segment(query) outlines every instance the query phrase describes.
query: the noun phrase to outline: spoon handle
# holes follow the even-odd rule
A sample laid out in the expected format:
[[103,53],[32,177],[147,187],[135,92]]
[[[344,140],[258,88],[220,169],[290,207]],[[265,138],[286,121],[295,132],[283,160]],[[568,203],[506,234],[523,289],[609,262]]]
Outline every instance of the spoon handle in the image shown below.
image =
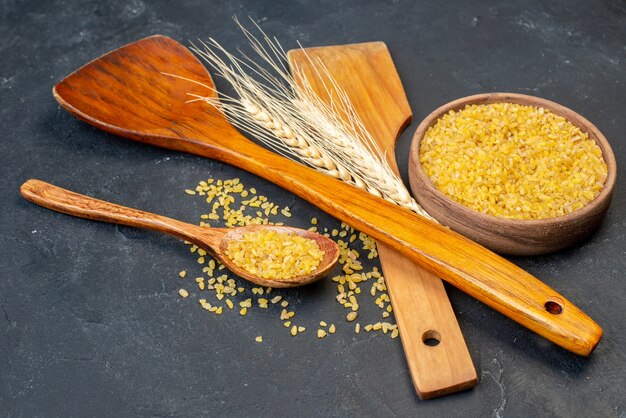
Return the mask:
[[[198,236],[205,237],[215,235],[214,239],[219,240],[220,231],[217,229],[203,228],[163,216],[123,206],[82,195],[36,179],[30,179],[21,186],[20,191],[24,198],[39,205],[55,211],[79,217],[101,221],[148,229],[169,234],[198,244]],[[200,243],[205,246],[212,244],[205,239]]]

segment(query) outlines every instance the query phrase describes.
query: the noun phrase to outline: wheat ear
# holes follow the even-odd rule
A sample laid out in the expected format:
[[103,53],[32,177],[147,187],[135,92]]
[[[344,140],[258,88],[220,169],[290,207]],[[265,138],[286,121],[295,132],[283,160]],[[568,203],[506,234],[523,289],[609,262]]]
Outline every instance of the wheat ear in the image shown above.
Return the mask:
[[[221,110],[233,125],[249,133],[278,152],[289,157],[296,157],[309,166],[432,219],[428,213],[415,202],[399,177],[393,172],[380,148],[363,124],[347,96],[335,82],[326,68],[319,62],[314,63],[316,69],[330,84],[327,88],[336,92],[337,99],[328,103],[320,99],[299,69],[294,69],[294,73],[303,81],[301,86],[297,84],[285,65],[287,55],[276,39],[271,39],[261,31],[264,43],[240,25],[255,52],[270,70],[245,55],[239,58],[230,53],[213,39],[201,43],[202,48],[193,46],[193,50],[209,64],[218,75],[230,83],[239,97],[233,97],[221,94],[221,98],[194,96],[194,100],[203,100]],[[248,72],[254,73],[254,78]]]

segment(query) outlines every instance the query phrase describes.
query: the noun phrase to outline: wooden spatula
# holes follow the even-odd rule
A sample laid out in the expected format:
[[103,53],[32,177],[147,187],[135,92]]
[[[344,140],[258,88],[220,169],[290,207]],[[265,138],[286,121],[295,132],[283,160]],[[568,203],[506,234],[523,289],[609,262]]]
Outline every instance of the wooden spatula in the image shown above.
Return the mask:
[[[75,116],[103,130],[149,144],[192,153],[232,164],[275,183],[296,194],[341,220],[391,247],[496,310],[561,346],[581,355],[589,355],[602,337],[602,330],[592,319],[565,298],[527,272],[463,236],[398,206],[269,151],[253,143],[240,134],[216,108],[203,103],[186,103],[189,93],[196,95],[217,95],[200,85],[184,79],[194,80],[206,86],[214,87],[209,73],[188,49],[171,39],[154,35],[111,52],[87,64],[56,85],[53,92],[60,104]],[[176,74],[183,78],[167,77],[164,73]]]
[[[441,280],[436,276],[382,243],[377,243],[380,259],[405,353],[415,388],[420,398],[427,399],[474,387],[477,380],[476,372],[460,329]],[[303,76],[318,95],[328,103],[336,96],[335,84],[340,87],[347,95],[365,126],[380,146],[393,170],[399,175],[395,157],[395,144],[398,135],[411,120],[411,111],[400,80],[386,45],[380,42],[289,50],[288,59],[296,78]]]

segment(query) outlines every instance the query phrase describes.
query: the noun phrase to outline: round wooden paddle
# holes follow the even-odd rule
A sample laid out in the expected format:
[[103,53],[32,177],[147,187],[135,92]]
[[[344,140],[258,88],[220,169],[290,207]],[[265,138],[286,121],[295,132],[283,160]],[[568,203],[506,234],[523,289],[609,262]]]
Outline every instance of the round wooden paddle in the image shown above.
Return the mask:
[[348,224],[380,241],[496,310],[566,349],[582,355],[590,355],[602,336],[602,330],[592,319],[565,298],[530,274],[499,256],[455,232],[429,221],[410,211],[278,155],[248,140],[233,127],[218,110],[205,103],[187,103],[189,93],[197,95],[216,95],[196,83],[164,75],[168,73],[200,82],[207,86],[214,86],[209,73],[189,50],[173,40],[162,36],[153,36],[113,51],[82,67],[55,86],[53,93],[61,105],[75,116],[105,131],[153,145],[188,152],[218,160],[241,168],[275,183],[296,194]]
[[[471,388],[476,384],[477,376],[472,360],[442,282],[437,276],[382,243],[377,243],[379,256],[414,386],[420,398],[427,399]],[[334,85],[338,86],[347,95],[365,127],[372,135],[386,156],[391,167],[399,177],[395,154],[395,146],[398,135],[411,120],[412,114],[397,71],[385,44],[381,42],[368,43],[289,50],[288,59],[295,77],[303,76],[319,97],[329,104],[338,99]]]

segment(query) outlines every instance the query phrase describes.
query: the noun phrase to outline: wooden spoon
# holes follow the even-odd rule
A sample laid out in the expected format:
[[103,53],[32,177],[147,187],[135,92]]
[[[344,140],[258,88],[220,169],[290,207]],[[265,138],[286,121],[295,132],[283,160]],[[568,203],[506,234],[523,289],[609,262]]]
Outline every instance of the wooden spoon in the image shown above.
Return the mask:
[[[36,179],[32,179],[25,182],[20,189],[22,196],[28,200],[41,206],[60,212],[79,217],[143,228],[170,234],[189,241],[208,251],[232,272],[247,280],[260,285],[277,288],[286,288],[304,285],[315,281],[323,277],[336,265],[340,252],[338,246],[333,240],[313,232],[297,228],[268,225],[259,225],[229,228],[210,228],[197,226],[159,215],[115,204],[79,194]],[[308,239],[313,239],[324,253],[324,257],[313,273],[287,279],[273,280],[257,276],[238,266],[226,255],[228,244],[241,238],[243,234],[261,230],[271,230],[281,233],[293,233]]]
[[60,104],[73,115],[103,130],[146,143],[212,158],[241,168],[284,187],[346,223],[382,242],[505,315],[557,344],[580,355],[589,355],[602,337],[602,330],[592,319],[565,298],[531,275],[508,261],[455,232],[429,221],[417,214],[276,154],[248,140],[229,123],[220,111],[204,103],[187,103],[190,94],[207,96],[215,93],[193,82],[163,75],[168,72],[213,87],[213,83],[207,71],[189,50],[173,40],[162,36],[153,36],[113,51],[79,69],[54,87],[53,94]]
[[[420,398],[428,399],[471,388],[477,383],[476,371],[443,284],[437,276],[403,256],[380,241],[377,245],[386,282],[414,386]],[[386,156],[391,167],[399,177],[395,154],[395,146],[397,137],[411,119],[411,111],[400,80],[386,45],[381,42],[297,49],[288,52],[288,59],[297,82],[301,82],[300,76],[305,77],[308,83],[321,99],[330,104],[338,99],[334,85],[338,85],[347,95],[365,127],[372,135]]]

